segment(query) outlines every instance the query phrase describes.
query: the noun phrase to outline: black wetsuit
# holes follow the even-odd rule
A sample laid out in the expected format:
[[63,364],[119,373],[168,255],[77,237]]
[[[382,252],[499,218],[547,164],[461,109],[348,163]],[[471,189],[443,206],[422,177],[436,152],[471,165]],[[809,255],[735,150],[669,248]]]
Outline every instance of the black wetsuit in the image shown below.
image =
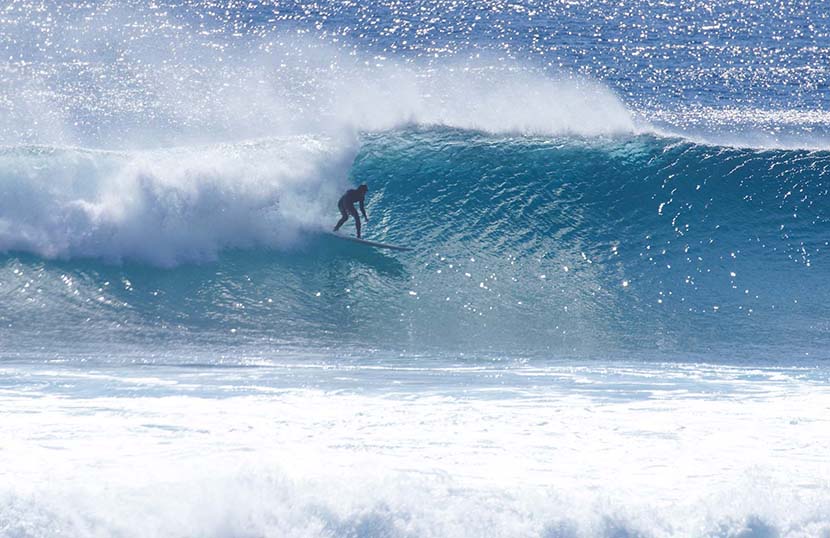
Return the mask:
[[337,232],[341,226],[347,221],[350,215],[354,218],[356,227],[357,237],[361,238],[361,224],[360,219],[354,204],[359,203],[360,210],[364,218],[367,219],[364,204],[365,192],[357,189],[350,189],[338,200],[338,207],[341,213],[341,218],[333,229]]

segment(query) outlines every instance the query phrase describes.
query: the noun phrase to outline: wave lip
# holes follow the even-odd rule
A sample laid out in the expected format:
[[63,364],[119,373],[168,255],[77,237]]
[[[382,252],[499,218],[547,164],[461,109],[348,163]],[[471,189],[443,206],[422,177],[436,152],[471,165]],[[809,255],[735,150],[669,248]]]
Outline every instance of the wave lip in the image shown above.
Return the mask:
[[563,74],[558,78],[518,67],[495,66],[483,64],[448,64],[424,71],[398,66],[383,67],[379,72],[363,71],[355,80],[347,78],[336,83],[334,93],[360,97],[334,98],[343,101],[337,108],[350,111],[336,120],[359,130],[380,131],[397,128],[407,124],[444,127],[481,131],[493,134],[512,134],[556,136],[571,135],[587,137],[634,134],[640,130],[631,111],[611,90],[597,81]]

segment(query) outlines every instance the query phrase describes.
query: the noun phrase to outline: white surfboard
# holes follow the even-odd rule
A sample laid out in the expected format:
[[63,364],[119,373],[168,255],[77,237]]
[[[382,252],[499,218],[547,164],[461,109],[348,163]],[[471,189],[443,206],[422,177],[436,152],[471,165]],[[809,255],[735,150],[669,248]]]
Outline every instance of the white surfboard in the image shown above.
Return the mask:
[[327,232],[331,235],[340,239],[362,244],[372,247],[386,249],[401,251],[409,251],[413,249],[409,248],[385,243],[377,242],[339,234],[334,232]]

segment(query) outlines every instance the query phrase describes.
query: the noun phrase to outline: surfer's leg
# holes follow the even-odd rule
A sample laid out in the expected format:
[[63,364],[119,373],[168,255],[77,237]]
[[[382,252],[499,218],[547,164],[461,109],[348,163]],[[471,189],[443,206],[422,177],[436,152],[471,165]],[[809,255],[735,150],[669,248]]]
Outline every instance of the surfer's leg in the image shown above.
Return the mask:
[[335,232],[339,230],[342,225],[348,220],[348,214],[344,208],[340,205],[338,206],[341,212],[341,219],[339,220],[334,228]]
[[334,228],[335,232],[339,230],[342,225],[348,220],[348,215],[343,215],[341,219],[339,220]]
[[355,208],[353,206],[348,208],[348,212],[353,218],[355,222],[356,230],[356,234],[357,238],[361,238],[361,223],[360,218]]

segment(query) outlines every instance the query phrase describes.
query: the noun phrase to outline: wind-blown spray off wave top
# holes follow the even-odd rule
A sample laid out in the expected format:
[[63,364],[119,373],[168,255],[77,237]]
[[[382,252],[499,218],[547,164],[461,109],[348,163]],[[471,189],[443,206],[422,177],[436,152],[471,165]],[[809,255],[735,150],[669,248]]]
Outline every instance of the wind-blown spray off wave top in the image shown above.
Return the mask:
[[[253,3],[220,9],[207,1],[52,3],[12,0],[0,22],[3,79],[0,88],[0,143],[123,147],[166,145],[192,140],[220,142],[339,127],[378,130],[406,121],[491,130],[511,129],[587,135],[631,130],[631,112],[644,123],[706,139],[772,147],[827,147],[827,121],[823,97],[823,48],[830,34],[821,3],[785,5],[768,0],[712,5],[655,6],[642,2],[498,3],[426,1],[395,3],[380,0],[355,4],[338,2]],[[627,110],[612,94],[624,97]]]
[[0,143],[108,147],[163,147],[288,135],[335,134],[385,130],[406,124],[439,125],[496,132],[593,135],[629,133],[636,129],[634,116],[611,90],[592,79],[570,73],[551,74],[517,63],[478,58],[447,60],[431,66],[387,59],[380,63],[337,46],[291,35],[273,34],[270,40],[259,38],[243,47],[225,43],[217,56],[215,41],[185,31],[182,35],[166,36],[176,61],[158,57],[157,48],[125,34],[111,37],[123,46],[113,52],[118,61],[101,61],[99,49],[58,48],[61,62],[37,60],[8,66],[11,77],[0,95],[8,106],[0,117]]

